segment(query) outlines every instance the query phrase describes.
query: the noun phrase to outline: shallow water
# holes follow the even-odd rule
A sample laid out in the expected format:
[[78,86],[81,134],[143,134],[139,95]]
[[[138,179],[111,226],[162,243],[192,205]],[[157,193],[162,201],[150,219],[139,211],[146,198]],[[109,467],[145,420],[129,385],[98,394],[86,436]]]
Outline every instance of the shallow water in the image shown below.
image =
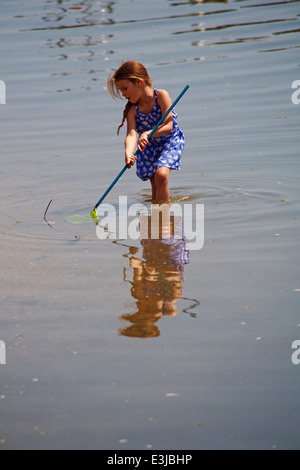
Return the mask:
[[[292,104],[292,82],[299,79],[299,1],[260,2],[256,0],[208,2],[186,1],[51,1],[1,1],[0,79],[6,83],[6,105],[0,104],[1,126],[1,182],[0,227],[1,246],[0,339],[6,344],[6,365],[0,365],[0,449],[299,449],[300,440],[297,411],[299,392],[299,365],[292,364],[292,341],[300,339],[299,318],[299,143],[300,105]],[[171,202],[205,205],[205,242],[202,250],[190,250],[188,261],[175,270],[165,246],[146,252],[140,240],[98,240],[94,223],[87,215],[123,166],[123,136],[115,137],[125,103],[111,100],[105,88],[107,76],[122,60],[131,58],[144,62],[157,87],[167,89],[174,100],[188,82],[190,89],[176,108],[187,142],[180,172],[171,175]],[[128,196],[128,203],[149,206],[150,188],[129,170],[105,200],[118,210],[118,195]],[[49,200],[53,199],[46,216],[52,228],[43,219]],[[162,260],[169,266],[168,276],[162,266]]]

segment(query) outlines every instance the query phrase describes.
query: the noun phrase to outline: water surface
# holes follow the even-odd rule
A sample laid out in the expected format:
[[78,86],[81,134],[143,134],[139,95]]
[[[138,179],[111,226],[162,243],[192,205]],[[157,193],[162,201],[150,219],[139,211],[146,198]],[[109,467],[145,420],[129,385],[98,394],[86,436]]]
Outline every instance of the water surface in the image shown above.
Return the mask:
[[[299,431],[297,409],[299,394],[299,368],[291,362],[293,340],[300,339],[299,318],[299,105],[292,104],[292,82],[299,79],[299,1],[261,2],[256,0],[211,2],[183,1],[53,1],[0,1],[1,16],[0,77],[7,85],[6,105],[1,105],[1,183],[0,224],[1,250],[0,337],[7,347],[7,365],[0,365],[0,445],[2,449],[299,449]],[[176,108],[187,142],[180,173],[171,173],[171,201],[179,203],[205,204],[205,243],[202,250],[188,252],[185,262],[174,267],[168,247],[145,247],[141,240],[99,240],[89,212],[123,166],[123,137],[115,136],[125,102],[112,100],[106,90],[106,79],[110,71],[129,58],[144,62],[157,87],[167,89],[174,100],[188,82],[190,89]],[[149,207],[150,187],[137,179],[133,170],[127,171],[106,200],[118,210],[118,195],[127,195],[128,204],[139,203]],[[53,229],[42,218],[51,198],[47,218]]]

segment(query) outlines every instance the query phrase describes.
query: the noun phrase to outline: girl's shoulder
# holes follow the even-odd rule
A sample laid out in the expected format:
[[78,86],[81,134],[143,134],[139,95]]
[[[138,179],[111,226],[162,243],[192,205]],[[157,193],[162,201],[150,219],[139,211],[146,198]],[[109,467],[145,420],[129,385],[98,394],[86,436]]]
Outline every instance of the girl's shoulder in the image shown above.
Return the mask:
[[134,116],[135,118],[136,114],[136,109],[135,105],[132,104],[129,109],[128,112],[129,113],[126,115],[130,116]]
[[158,99],[164,99],[169,98],[169,94],[166,90],[162,89],[157,89],[156,92],[157,90],[157,95]]
[[162,89],[158,90],[157,91],[157,99],[158,103],[160,106],[161,107],[165,105],[169,106],[171,101],[169,94],[166,90]]

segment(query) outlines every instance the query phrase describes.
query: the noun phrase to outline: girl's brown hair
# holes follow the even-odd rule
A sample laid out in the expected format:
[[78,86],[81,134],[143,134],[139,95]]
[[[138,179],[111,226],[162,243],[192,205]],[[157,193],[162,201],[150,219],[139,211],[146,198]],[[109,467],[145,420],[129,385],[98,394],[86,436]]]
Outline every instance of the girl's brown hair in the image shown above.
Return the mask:
[[[134,83],[141,79],[144,81],[145,85],[152,87],[152,81],[148,74],[147,70],[141,63],[134,61],[129,61],[124,63],[115,71],[110,75],[107,81],[107,88],[110,95],[114,98],[122,98],[119,90],[117,86],[117,82],[121,80],[129,80]],[[117,133],[119,135],[120,128],[124,125],[127,116],[132,104],[129,100],[124,109],[122,123],[118,128]]]

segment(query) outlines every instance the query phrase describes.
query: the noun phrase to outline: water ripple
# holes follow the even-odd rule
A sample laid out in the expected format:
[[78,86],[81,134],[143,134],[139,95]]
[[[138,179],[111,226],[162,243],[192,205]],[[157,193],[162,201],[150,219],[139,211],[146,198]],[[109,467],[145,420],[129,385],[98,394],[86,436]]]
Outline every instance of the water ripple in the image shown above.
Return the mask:
[[82,28],[94,26],[109,26],[125,24],[129,24],[170,20],[187,18],[211,15],[223,13],[230,13],[236,11],[235,9],[227,9],[223,10],[204,12],[196,12],[187,14],[175,15],[135,19],[119,20],[115,20],[111,18],[107,20],[101,22],[79,23],[81,24],[62,25],[54,26],[38,27],[20,30],[22,32],[34,31],[57,30],[69,29],[78,28]]
[[285,19],[279,19],[269,20],[259,21],[240,23],[219,25],[211,27],[207,27],[195,28],[190,30],[174,32],[172,34],[176,35],[192,33],[199,32],[212,31],[223,30],[231,28],[247,26],[251,26],[265,24],[275,23],[282,22],[293,21],[296,19],[294,18],[289,18]]

